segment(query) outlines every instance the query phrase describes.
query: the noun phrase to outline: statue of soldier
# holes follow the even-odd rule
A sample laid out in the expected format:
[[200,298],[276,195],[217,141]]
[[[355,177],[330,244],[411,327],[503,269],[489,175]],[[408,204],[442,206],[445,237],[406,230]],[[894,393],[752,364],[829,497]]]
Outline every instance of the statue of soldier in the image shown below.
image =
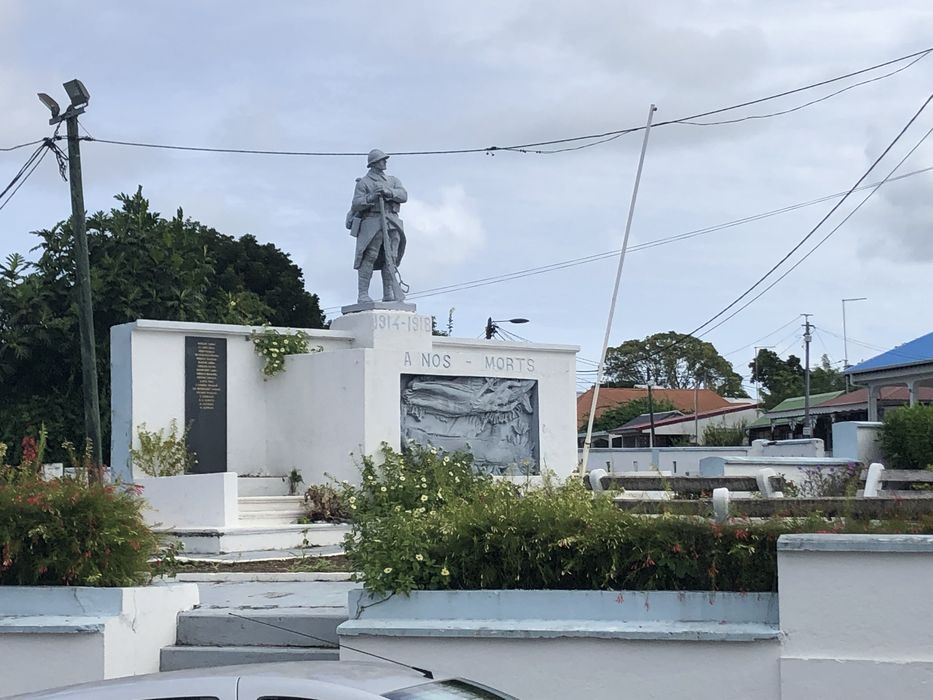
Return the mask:
[[400,204],[407,201],[407,192],[398,179],[385,173],[389,156],[380,150],[374,149],[368,154],[367,163],[369,170],[366,175],[357,180],[350,211],[347,217],[347,226],[356,240],[354,268],[358,270],[358,304],[373,302],[368,293],[373,269],[381,271],[383,287],[383,302],[404,302],[404,296],[396,268],[403,257],[406,241],[402,220],[398,216]]

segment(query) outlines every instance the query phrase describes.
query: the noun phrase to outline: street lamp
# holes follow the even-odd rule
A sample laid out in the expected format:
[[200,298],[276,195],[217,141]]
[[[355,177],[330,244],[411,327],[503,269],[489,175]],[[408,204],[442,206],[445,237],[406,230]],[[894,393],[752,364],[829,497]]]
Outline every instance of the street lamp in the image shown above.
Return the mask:
[[845,374],[845,370],[849,367],[848,359],[847,344],[846,311],[846,303],[849,302],[867,300],[866,296],[858,298],[843,298],[842,301],[843,338],[844,342],[844,365],[843,371],[845,375],[846,391],[849,391],[850,387],[848,374]]
[[71,103],[63,113],[58,103],[46,93],[38,93],[38,98],[51,112],[50,126],[66,122],[67,131],[68,157],[72,212],[72,229],[74,237],[77,275],[79,328],[85,422],[85,433],[92,443],[94,464],[100,469],[102,462],[102,451],[96,353],[88,249],[85,226],[86,218],[84,203],[78,128],[78,116],[84,112],[90,98],[89,92],[80,80],[74,79],[63,84]]
[[523,318],[516,318],[501,320],[493,320],[490,316],[485,327],[485,339],[491,340],[498,330],[498,324],[504,323],[521,324],[528,323],[530,320]]

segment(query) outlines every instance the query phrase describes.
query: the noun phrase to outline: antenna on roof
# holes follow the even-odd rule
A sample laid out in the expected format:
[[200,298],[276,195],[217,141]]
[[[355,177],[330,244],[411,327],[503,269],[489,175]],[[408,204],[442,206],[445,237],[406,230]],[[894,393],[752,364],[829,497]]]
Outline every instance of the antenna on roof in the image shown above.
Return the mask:
[[408,668],[422,674],[425,678],[433,680],[434,676],[432,672],[418,667],[367,651],[349,646],[345,644],[335,644],[329,640],[312,635],[302,631],[292,629],[265,621],[231,612],[227,611],[229,615],[255,623],[308,638],[326,644],[335,649],[345,648],[351,651],[373,657],[377,659]]

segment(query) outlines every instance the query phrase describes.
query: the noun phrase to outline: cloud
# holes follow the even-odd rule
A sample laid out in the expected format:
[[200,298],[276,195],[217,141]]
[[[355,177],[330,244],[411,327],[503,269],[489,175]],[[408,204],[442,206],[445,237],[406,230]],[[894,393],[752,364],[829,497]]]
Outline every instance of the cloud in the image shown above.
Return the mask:
[[473,257],[484,248],[486,237],[484,227],[470,199],[461,185],[441,187],[439,201],[433,202],[415,198],[410,200],[402,209],[408,243],[405,263],[407,268],[422,271],[440,272],[446,269],[456,267]]

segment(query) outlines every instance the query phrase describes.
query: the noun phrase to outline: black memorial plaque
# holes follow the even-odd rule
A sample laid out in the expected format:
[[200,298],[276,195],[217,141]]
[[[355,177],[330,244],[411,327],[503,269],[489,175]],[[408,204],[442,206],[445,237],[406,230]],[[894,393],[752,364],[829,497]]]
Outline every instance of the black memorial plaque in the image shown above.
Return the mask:
[[196,473],[226,472],[227,468],[227,353],[226,338],[191,337],[185,336],[185,421],[188,428],[188,446],[196,455],[197,462],[192,469]]

